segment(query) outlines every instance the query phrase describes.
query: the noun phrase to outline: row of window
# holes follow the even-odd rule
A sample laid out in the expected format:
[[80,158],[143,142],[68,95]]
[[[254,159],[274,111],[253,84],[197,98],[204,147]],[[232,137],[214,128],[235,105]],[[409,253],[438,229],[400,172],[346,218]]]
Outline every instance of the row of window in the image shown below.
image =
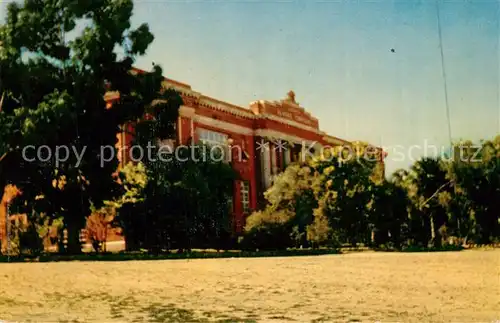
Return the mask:
[[[275,151],[277,150],[271,148],[270,153],[263,151],[262,162],[261,164],[264,183],[263,183],[266,188],[272,184],[272,176],[277,174],[284,170],[289,164],[297,159],[294,153],[290,150]],[[229,158],[229,150],[228,141],[229,137],[226,134],[201,128],[198,128],[197,131],[199,139],[202,142],[209,145],[222,146],[224,149],[223,153],[227,154],[226,157]],[[241,206],[244,213],[250,213],[250,196],[249,183],[245,181],[241,181],[240,184]],[[281,162],[278,164],[278,159]]]
[[[229,137],[226,134],[201,128],[197,128],[197,132],[199,140],[205,144],[209,145],[220,146],[224,147],[225,149],[224,153],[229,153],[228,148],[228,141]],[[248,181],[240,181],[240,194],[241,206],[243,213],[247,214],[250,213],[250,187]],[[234,208],[233,207],[232,198],[229,203],[230,209]]]
[[240,184],[240,189],[241,201],[243,213],[247,214],[250,213],[250,191],[249,182],[247,181],[241,181]]
[[228,141],[228,135],[221,133],[200,128],[197,130],[200,141],[201,141],[205,143],[210,144],[227,145]]
[[230,157],[231,152],[228,143],[228,139],[229,139],[228,135],[221,133],[201,128],[198,128],[197,131],[199,139],[202,143],[210,146],[217,147],[222,155],[223,159],[227,162],[231,161],[231,155]]
[[[241,208],[244,214],[249,214],[251,210],[250,207],[250,189],[249,182],[247,181],[240,181],[240,198]],[[228,206],[231,213],[233,210],[233,198],[231,197],[228,202]]]

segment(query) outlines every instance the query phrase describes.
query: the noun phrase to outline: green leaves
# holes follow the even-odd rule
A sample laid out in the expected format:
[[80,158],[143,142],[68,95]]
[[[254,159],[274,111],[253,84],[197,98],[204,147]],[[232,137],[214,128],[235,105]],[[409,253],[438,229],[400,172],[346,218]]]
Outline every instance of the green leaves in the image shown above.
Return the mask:
[[143,171],[127,169],[122,172],[122,183],[127,192],[117,201],[121,206],[118,219],[127,234],[134,237],[147,248],[153,248],[216,247],[224,235],[229,235],[230,229],[230,215],[228,211],[228,201],[233,195],[234,172],[230,166],[221,162],[215,162],[202,156],[204,151],[193,149],[194,156],[188,151],[178,156],[185,161],[175,159],[154,163],[147,163]]
[[[345,241],[354,242],[358,240],[364,240],[368,230],[369,214],[373,198],[373,190],[376,178],[373,174],[378,171],[375,163],[363,159],[363,147],[358,147],[355,157],[339,159],[332,156],[325,158],[316,157],[309,159],[305,165],[291,165],[281,174],[276,177],[273,184],[265,194],[268,204],[264,211],[252,214],[247,220],[246,231],[255,235],[257,231],[267,232],[266,227],[272,228],[279,226],[293,230],[289,234],[302,237],[300,244],[304,245],[311,244],[316,246],[325,244],[336,243],[339,237]],[[291,214],[286,218],[281,214]],[[284,218],[288,219],[283,223]]]
[[147,49],[154,39],[154,37],[150,31],[148,24],[142,24],[136,29],[130,32],[129,37],[132,44],[130,48],[129,54],[134,55],[144,55]]
[[[6,182],[14,184],[23,190],[21,198],[29,208],[41,208],[51,216],[63,216],[66,224],[71,224],[76,231],[90,211],[90,205],[100,206],[104,200],[112,200],[118,193],[114,175],[118,162],[116,157],[101,165],[99,157],[101,146],[115,146],[119,126],[128,121],[136,121],[144,115],[144,108],[159,96],[162,81],[161,68],[156,67],[152,73],[132,74],[131,69],[136,57],[143,54],[154,38],[145,23],[135,30],[130,30],[133,5],[132,0],[53,0],[47,1],[27,0],[22,4],[13,3],[8,6],[6,23],[0,27],[0,93],[4,94],[0,119],[0,156],[5,156],[0,162],[1,192]],[[22,160],[21,149],[29,145],[39,146],[46,145],[54,152],[55,147],[63,146],[80,151],[85,147],[85,152],[80,163],[76,167],[76,157],[72,156],[57,166],[57,171],[66,176],[67,182],[64,189],[54,188],[51,184],[55,177],[54,163],[28,162]],[[103,96],[108,90],[120,92],[120,98],[110,110],[107,106]],[[118,60],[115,48],[126,47],[124,59]],[[166,115],[162,112],[162,119],[169,119],[177,111],[172,98],[172,110]],[[84,28],[69,39],[68,33],[83,23]],[[39,202],[34,202],[35,196],[45,196]],[[163,134],[172,129],[167,127]]]
[[[473,230],[476,239],[483,243],[489,242],[500,235],[500,226],[498,222],[500,211],[500,140],[500,135],[492,140],[486,141],[482,143],[479,153],[475,154],[478,148],[473,149],[475,156],[474,160],[468,160],[457,163],[448,169],[456,184],[456,195],[460,204],[452,203],[451,205],[459,217],[453,217],[458,221],[462,221],[466,223],[474,222],[475,228],[469,226],[472,234]],[[470,152],[467,148],[466,153]]]

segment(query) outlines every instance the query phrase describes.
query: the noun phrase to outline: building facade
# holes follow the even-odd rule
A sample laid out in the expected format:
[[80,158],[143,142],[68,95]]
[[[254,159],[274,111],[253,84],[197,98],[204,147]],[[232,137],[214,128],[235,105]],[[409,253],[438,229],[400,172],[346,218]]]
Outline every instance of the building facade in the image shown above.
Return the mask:
[[[238,175],[238,179],[234,184],[234,194],[232,202],[233,229],[237,233],[242,232],[246,218],[252,211],[263,207],[264,203],[263,193],[272,185],[273,177],[283,171],[288,164],[298,161],[303,154],[327,147],[350,145],[348,141],[329,135],[320,130],[318,119],[311,115],[296,101],[294,92],[290,91],[283,99],[275,101],[260,100],[250,103],[248,107],[237,106],[202,94],[192,89],[189,85],[165,78],[163,84],[163,88],[173,88],[182,96],[183,104],[180,108],[176,128],[176,138],[172,145],[177,146],[203,142],[214,147],[223,147],[226,159]],[[118,157],[122,165],[130,160],[130,149],[133,138],[133,124],[122,126],[122,131],[118,135]],[[5,250],[7,222],[7,203],[16,193],[7,191],[0,203],[0,239]],[[119,94],[110,92],[105,98],[110,106],[119,98]],[[143,73],[136,68],[135,73]]]
[[[234,187],[233,209],[234,229],[237,233],[242,231],[247,216],[254,210],[261,208],[264,202],[263,194],[268,187],[272,185],[273,177],[283,171],[288,164],[299,160],[301,155],[326,147],[350,145],[348,141],[329,135],[319,129],[319,121],[296,102],[295,93],[291,90],[283,99],[275,101],[262,100],[251,102],[247,108],[228,103],[205,95],[195,91],[188,85],[165,78],[163,88],[173,88],[182,96],[183,104],[180,109],[176,127],[177,134],[174,145],[185,145],[202,142],[211,145],[225,148],[227,160],[239,176]],[[129,158],[129,149],[133,136],[133,127],[129,125],[124,127],[118,141],[121,163],[126,162]],[[107,99],[111,101],[118,98],[118,94],[109,93]]]

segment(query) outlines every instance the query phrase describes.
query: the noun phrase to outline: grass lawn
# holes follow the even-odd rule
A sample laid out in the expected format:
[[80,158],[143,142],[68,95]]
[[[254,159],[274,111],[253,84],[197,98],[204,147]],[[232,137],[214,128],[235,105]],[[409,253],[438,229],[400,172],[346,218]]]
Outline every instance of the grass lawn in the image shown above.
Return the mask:
[[457,252],[401,253],[368,252],[337,255],[291,257],[206,259],[109,262],[0,263],[0,321],[71,322],[194,322],[217,321],[235,322],[248,321],[288,321],[309,322],[313,321],[422,322],[492,322],[500,319],[500,250],[474,250]]

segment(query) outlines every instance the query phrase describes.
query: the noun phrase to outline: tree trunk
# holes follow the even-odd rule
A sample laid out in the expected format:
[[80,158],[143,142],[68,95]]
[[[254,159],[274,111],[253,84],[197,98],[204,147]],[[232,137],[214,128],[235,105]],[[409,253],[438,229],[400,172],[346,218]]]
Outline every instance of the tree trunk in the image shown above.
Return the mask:
[[5,191],[5,186],[0,183],[0,203],[2,202]]
[[65,237],[64,233],[66,229],[62,228],[57,232],[58,237],[57,244],[58,249],[58,253],[60,253],[61,254],[66,252]]
[[125,250],[129,252],[134,251],[138,251],[140,248],[140,243],[139,245],[138,240],[137,235],[129,231],[125,231],[124,229]]
[[430,244],[433,245],[435,241],[435,236],[434,219],[432,213],[429,215],[430,227],[431,239]]
[[431,239],[431,243],[432,247],[441,247],[442,243],[442,239],[441,235],[436,229],[435,217],[434,216],[432,212],[430,215]]
[[0,203],[2,202],[4,194],[5,194],[5,189],[7,185],[7,181],[5,177],[2,173],[2,167],[0,164]]
[[82,246],[80,240],[80,233],[81,229],[79,225],[74,221],[70,220],[66,222],[67,236],[67,242],[66,253],[71,254],[78,254],[82,253]]
[[[0,228],[0,255],[2,254],[2,250],[7,248],[6,244],[8,232],[8,221],[9,223],[7,206],[5,206],[5,214],[2,214],[2,212],[0,212],[1,216],[5,216],[5,219],[1,219],[0,222],[3,225]],[[5,191],[6,183],[5,177],[2,174],[2,169],[0,164],[0,208],[4,207],[3,206],[2,202]],[[3,237],[4,241],[1,241]],[[4,232],[3,236],[1,233]]]
[[105,231],[104,235],[103,250],[106,254],[107,251],[107,247],[108,231],[108,224],[109,223],[105,222]]

